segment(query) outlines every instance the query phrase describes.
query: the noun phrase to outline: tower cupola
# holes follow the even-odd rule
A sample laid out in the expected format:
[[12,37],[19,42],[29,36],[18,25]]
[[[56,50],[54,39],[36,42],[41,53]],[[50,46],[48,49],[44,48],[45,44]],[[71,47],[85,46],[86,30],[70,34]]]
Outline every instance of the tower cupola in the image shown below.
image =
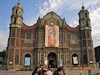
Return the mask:
[[18,2],[17,5],[12,8],[12,12],[11,21],[11,25],[14,24],[12,25],[17,25],[21,26],[23,19],[23,9],[20,5],[20,2]]
[[79,16],[79,23],[81,27],[91,26],[90,25],[90,20],[89,15],[89,11],[84,8],[86,7],[82,5],[82,8],[78,14]]

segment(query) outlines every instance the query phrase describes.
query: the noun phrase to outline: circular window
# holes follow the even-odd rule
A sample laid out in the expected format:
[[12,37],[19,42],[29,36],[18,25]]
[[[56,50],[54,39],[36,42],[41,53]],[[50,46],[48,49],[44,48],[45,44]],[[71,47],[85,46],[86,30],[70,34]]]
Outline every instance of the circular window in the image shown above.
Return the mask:
[[54,25],[54,22],[52,21],[51,20],[50,25]]

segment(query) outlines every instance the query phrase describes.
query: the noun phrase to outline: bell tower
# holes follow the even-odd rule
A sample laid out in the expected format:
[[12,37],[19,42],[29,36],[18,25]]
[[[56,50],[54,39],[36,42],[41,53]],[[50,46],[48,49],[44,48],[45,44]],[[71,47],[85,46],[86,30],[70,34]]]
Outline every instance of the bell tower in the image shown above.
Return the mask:
[[79,14],[79,21],[80,29],[81,35],[80,33],[81,37],[81,48],[82,52],[81,50],[82,56],[82,65],[85,66],[83,65],[88,66],[92,66],[94,63],[95,62],[94,59],[95,56],[94,55],[93,43],[91,33],[91,26],[90,22],[89,11],[84,8],[86,7],[82,6],[82,8],[79,13],[78,16]]
[[20,65],[20,53],[21,47],[20,49],[21,43],[21,31],[23,19],[23,9],[20,5],[20,2],[18,2],[17,5],[12,8],[12,12],[10,25],[9,30],[10,28],[10,32],[8,40],[8,44],[7,48],[8,54],[7,65],[8,69],[13,69],[18,68],[18,70],[21,66]]

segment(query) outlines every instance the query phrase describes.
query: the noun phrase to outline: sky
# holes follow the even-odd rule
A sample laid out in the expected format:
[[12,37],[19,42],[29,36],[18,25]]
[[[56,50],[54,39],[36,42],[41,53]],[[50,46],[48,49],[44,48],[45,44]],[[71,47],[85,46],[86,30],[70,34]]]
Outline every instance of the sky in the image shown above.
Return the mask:
[[[82,4],[82,2],[85,7],[90,13],[89,15],[90,15],[92,31],[93,45],[94,47],[99,46],[100,46],[100,0],[20,0],[21,6],[22,6],[24,10],[23,17],[23,21],[26,25],[30,26],[36,23],[38,17],[40,16],[41,18],[48,13],[48,12],[53,11],[59,15],[63,20],[64,17],[66,21],[69,26],[74,27],[78,25],[79,25],[78,20],[79,20],[78,16],[78,12],[81,10]],[[17,4],[18,0],[0,0],[0,51],[1,51],[5,49],[6,49],[9,35],[9,29],[10,19],[12,12],[12,8]]]

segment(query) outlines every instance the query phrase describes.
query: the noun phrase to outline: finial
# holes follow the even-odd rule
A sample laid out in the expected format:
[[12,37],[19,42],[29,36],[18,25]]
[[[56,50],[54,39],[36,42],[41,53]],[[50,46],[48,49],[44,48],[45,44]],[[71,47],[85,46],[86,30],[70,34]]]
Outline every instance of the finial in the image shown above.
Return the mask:
[[84,3],[82,1],[82,6],[84,6]]
[[85,9],[84,4],[82,1],[82,9]]
[[17,6],[18,5],[20,5],[20,0],[18,0]]

